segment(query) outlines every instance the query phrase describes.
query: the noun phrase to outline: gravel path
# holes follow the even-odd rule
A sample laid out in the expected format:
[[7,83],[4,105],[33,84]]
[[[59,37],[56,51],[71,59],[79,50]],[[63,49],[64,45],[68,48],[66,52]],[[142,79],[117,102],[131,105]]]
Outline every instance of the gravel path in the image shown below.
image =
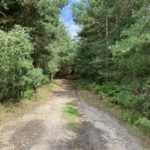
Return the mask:
[[[54,91],[53,96],[49,97],[46,103],[36,108],[32,111],[19,118],[14,119],[4,124],[0,125],[0,150],[142,150],[137,140],[130,135],[128,133],[125,128],[120,125],[117,120],[113,118],[106,113],[98,110],[88,105],[83,101],[73,92],[73,94],[69,91],[65,82],[61,82],[63,83]],[[63,109],[65,105],[72,102],[76,104],[79,111],[80,121],[81,121],[78,129],[74,130],[71,129],[67,120],[63,119],[62,114]]]

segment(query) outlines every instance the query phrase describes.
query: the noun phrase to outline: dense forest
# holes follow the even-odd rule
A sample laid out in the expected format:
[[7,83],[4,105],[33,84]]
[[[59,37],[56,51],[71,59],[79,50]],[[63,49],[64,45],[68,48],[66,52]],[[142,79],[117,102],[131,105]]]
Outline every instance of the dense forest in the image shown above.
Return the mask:
[[0,102],[20,100],[25,95],[29,94],[39,86],[46,82],[51,78],[53,78],[57,71],[62,70],[68,70],[64,67],[69,63],[70,65],[70,60],[73,56],[70,46],[71,41],[65,29],[63,24],[59,20],[59,15],[62,8],[68,2],[65,0],[50,0],[52,1],[46,0],[1,0],[0,3],[0,67]]
[[59,17],[61,9],[67,4],[68,0],[1,0],[0,3],[0,102],[3,103],[8,101],[12,101],[16,102],[36,89],[36,88],[54,78],[55,74],[59,77],[64,77],[69,74],[75,74],[80,81],[80,84],[84,85],[88,89],[93,91],[97,94],[108,99],[111,104],[118,105],[125,110],[124,116],[124,120],[142,127],[146,132],[150,130],[150,57],[150,5],[148,0],[81,0],[81,2],[73,5],[72,10],[73,10],[74,20],[82,29],[78,36],[74,41],[69,36],[62,22],[60,22]]
[[145,0],[83,0],[80,4],[76,4],[73,8],[74,14],[74,20],[82,27],[82,31],[79,34],[79,44],[75,61],[76,71],[80,78],[84,79],[84,81],[80,81],[82,85],[86,86],[86,88],[93,91],[97,94],[102,98],[107,99],[110,103],[121,106],[121,108],[125,110],[122,117],[124,121],[141,126],[145,132],[150,133],[150,71],[150,6],[149,1]]

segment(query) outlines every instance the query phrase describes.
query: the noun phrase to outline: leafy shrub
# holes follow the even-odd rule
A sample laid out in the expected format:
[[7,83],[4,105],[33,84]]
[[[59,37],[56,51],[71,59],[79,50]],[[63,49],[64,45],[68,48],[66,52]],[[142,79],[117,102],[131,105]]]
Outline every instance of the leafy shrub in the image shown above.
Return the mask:
[[129,95],[125,92],[120,92],[114,95],[116,96],[113,97],[111,102],[122,106],[125,107],[127,107],[128,108],[130,104],[131,99],[130,95]]
[[135,78],[140,77],[145,77],[145,75],[149,75],[150,73],[149,69],[146,69],[149,67],[150,63],[150,56],[146,54],[140,54],[140,53],[138,54],[134,53],[136,54],[132,54],[127,58],[120,59],[122,60],[119,63],[119,69],[122,75],[123,78],[126,74],[127,75],[135,79]]
[[[136,80],[131,82],[131,81],[125,84],[119,85],[115,83],[106,83],[102,85],[98,84],[95,82],[91,83],[93,82],[86,81],[86,82],[82,80],[78,81],[78,85],[83,88],[83,87],[87,89],[88,90],[92,91],[96,94],[102,95],[100,96],[105,98],[108,103],[112,103],[120,106],[124,109],[132,110],[131,111],[135,113],[133,114],[140,115],[141,115],[147,118],[150,118],[150,84],[149,79],[144,79],[146,80],[140,81]],[[125,117],[129,123],[130,122],[129,115],[130,117],[129,113],[128,113],[124,115],[124,119]]]
[[141,104],[140,102],[141,110],[142,113],[145,117],[150,118],[150,96],[145,94],[144,95],[142,100],[141,98]]
[[108,83],[110,84],[105,84],[101,86],[100,86],[99,90],[103,92],[104,93],[108,94],[108,96],[114,96],[116,92],[117,94],[119,91],[119,86],[117,84],[113,83]]
[[120,114],[120,118],[125,122],[126,122],[130,124],[134,123],[137,118],[134,114],[133,112],[129,111],[124,111]]
[[[20,26],[15,26],[11,31],[7,32],[0,30],[0,57],[1,55],[0,62],[0,102],[3,102],[8,99],[20,99],[23,94],[22,94],[23,92],[25,97],[31,97],[33,92],[32,89],[35,89],[39,86],[48,81],[48,77],[43,75],[43,73],[42,69],[36,68],[34,68],[33,63],[33,59],[32,61],[31,55],[33,52],[34,46],[32,42],[29,34],[30,30],[28,28],[24,28]],[[28,91],[28,89],[31,89],[31,90]]]
[[29,71],[33,68],[31,56],[30,56],[33,50],[33,45],[30,38],[29,33],[30,30],[26,28],[23,28],[19,26],[15,26],[11,31],[7,32],[0,30],[0,57],[1,55],[0,62],[0,101],[11,98],[12,99],[16,99],[21,97],[21,92],[23,91],[25,84],[22,77],[27,75],[28,71]]
[[34,87],[34,89],[38,87],[47,81],[46,75],[45,77],[43,74],[43,73],[42,69],[38,68],[33,68],[35,69],[30,70],[27,75],[28,79],[28,85],[30,85],[33,89]]
[[100,85],[96,84],[97,83],[93,83],[89,85],[89,89],[93,91],[94,93],[98,94],[100,90]]
[[146,131],[149,135],[150,133],[150,120],[146,119],[148,118],[143,117],[139,117],[137,121],[136,120],[136,124],[142,127],[144,131]]
[[34,95],[34,90],[30,89],[26,91],[25,91],[23,95],[24,98],[27,99],[31,100]]
[[132,110],[138,113],[144,115],[142,116],[149,117],[150,115],[150,105],[149,98],[146,96],[148,95],[142,94],[138,96],[138,95],[136,96],[128,92],[123,92],[122,90],[122,92],[115,94],[115,96],[113,97],[111,102],[115,104],[117,104],[123,107],[123,108],[127,108]]

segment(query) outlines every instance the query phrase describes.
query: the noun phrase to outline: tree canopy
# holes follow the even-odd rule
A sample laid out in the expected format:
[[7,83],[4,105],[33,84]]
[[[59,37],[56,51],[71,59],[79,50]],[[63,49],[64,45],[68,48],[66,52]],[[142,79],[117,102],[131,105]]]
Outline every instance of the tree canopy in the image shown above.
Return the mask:
[[59,17],[61,9],[67,4],[68,0],[17,0],[2,0],[0,3],[0,57],[0,101],[4,101],[8,99],[19,99],[23,96],[25,92],[31,89],[36,89],[36,87],[42,84],[47,81],[50,76],[54,76],[61,68],[62,62],[66,59],[68,59],[66,54],[70,51],[69,45],[71,41],[70,40],[67,32],[63,24],[59,21]]
[[146,133],[150,131],[150,120],[149,122],[150,114],[150,73],[149,69],[150,63],[150,50],[149,52],[150,44],[150,5],[148,0],[142,1],[144,0],[82,0],[80,4],[73,5],[74,19],[82,28],[82,30],[79,34],[79,39],[76,59],[75,64],[76,71],[79,77],[83,79],[88,81],[89,85],[88,84],[87,88],[92,90],[102,98],[105,96],[105,100],[107,99],[110,103],[121,106],[125,112],[123,119],[129,123],[141,125],[143,129]]

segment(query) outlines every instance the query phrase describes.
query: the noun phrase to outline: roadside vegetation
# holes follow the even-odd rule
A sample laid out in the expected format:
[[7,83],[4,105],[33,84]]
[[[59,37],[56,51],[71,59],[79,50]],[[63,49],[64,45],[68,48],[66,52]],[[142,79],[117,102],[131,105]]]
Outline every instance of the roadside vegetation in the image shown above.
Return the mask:
[[[67,0],[60,0],[59,3],[54,0],[48,1],[50,0],[12,0],[2,0],[0,3],[0,120],[8,115],[9,117],[12,114],[18,114],[22,112],[25,108],[30,106],[30,104],[32,108],[33,103],[38,104],[40,100],[45,98],[43,96],[49,93],[45,90],[47,87],[49,92],[53,89],[53,85],[58,83],[56,80],[52,81],[57,73],[59,77],[63,76],[69,72],[70,73],[71,64],[71,60],[74,55],[71,45],[72,41],[69,37],[64,25],[60,22],[59,17],[61,9],[67,4]],[[42,89],[41,94],[39,89]]]
[[79,81],[78,82],[79,85],[99,96],[99,99],[106,102],[110,106],[118,107],[122,110],[120,114],[120,118],[127,123],[135,126],[147,136],[150,137],[150,72],[149,68],[150,64],[150,16],[149,1],[145,0],[133,1],[135,0],[101,0],[97,1],[93,0],[87,0],[73,6],[74,16],[74,20],[82,27],[82,31],[79,34],[79,39],[77,53],[75,62],[75,66]]
[[[130,132],[139,138],[142,139],[143,146],[146,150],[149,149],[150,143],[150,134],[149,119],[144,116],[139,112],[138,111],[138,106],[134,107],[136,105],[131,104],[131,102],[126,103],[125,101],[129,101],[131,100],[124,97],[119,97],[120,103],[118,101],[116,104],[116,96],[119,95],[120,95],[120,91],[116,90],[117,85],[107,84],[109,85],[101,85],[94,83],[90,81],[84,80],[79,80],[77,81],[70,81],[69,83],[71,88],[76,89],[81,99],[85,100],[85,102],[92,106],[107,112],[112,115],[118,119],[127,127]],[[131,98],[132,97],[129,93],[127,96]],[[122,101],[124,101],[125,105],[122,104]],[[131,106],[133,107],[129,107],[129,105]],[[139,107],[142,107],[142,103],[141,106]],[[115,102],[114,100],[115,98]]]
[[54,80],[40,87],[35,91],[31,91],[28,93],[26,93],[26,98],[22,99],[20,102],[16,102],[16,103],[10,101],[6,103],[2,104],[0,104],[0,122],[8,119],[9,120],[10,118],[19,116],[25,113],[26,112],[31,110],[37,106],[47,101],[49,96],[51,95],[53,90],[60,84],[60,80]]
[[63,67],[63,66],[67,65],[70,60],[73,56],[70,45],[72,41],[71,41],[63,24],[59,21],[59,17],[61,9],[67,4],[67,0],[60,0],[59,3],[57,1],[53,0],[51,2],[48,0],[31,0],[33,1],[27,0],[2,0],[0,3],[0,103],[15,102],[19,102],[22,98],[26,98],[26,96],[31,95],[37,88],[53,79],[58,71],[60,76],[65,68],[70,71],[71,63],[69,63],[68,67]]

